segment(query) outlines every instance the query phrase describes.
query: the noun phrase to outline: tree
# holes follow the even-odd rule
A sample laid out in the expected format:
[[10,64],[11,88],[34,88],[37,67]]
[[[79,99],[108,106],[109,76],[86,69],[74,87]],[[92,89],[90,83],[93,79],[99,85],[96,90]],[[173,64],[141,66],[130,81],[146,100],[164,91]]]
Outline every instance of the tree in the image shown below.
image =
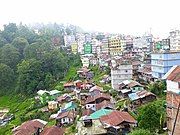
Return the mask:
[[34,59],[29,59],[31,60],[23,60],[19,65],[18,63],[18,67],[17,71],[18,75],[17,90],[20,92],[25,93],[33,93],[37,91],[38,90],[37,86],[38,86],[40,81],[42,80],[43,74],[41,71],[41,63],[38,61]]
[[151,103],[144,106],[140,107],[138,114],[138,118],[139,128],[151,130],[149,131],[153,132],[160,132],[162,130],[165,120],[165,113],[166,111],[164,107],[164,101],[162,100],[158,100],[156,101]]
[[30,44],[32,45],[26,46],[26,48],[24,50],[24,55],[26,59],[31,59],[33,58],[38,60],[42,58],[43,56],[44,55],[49,52],[51,51],[51,46],[49,42],[43,42],[42,40],[38,40],[40,41]]
[[149,91],[150,91],[159,96],[162,96],[164,92],[164,91],[166,88],[166,83],[162,81],[159,81],[152,83],[147,86]]
[[21,56],[19,57],[23,58],[23,56],[24,48],[29,45],[28,41],[24,38],[16,37],[18,38],[16,38],[12,41],[12,45],[18,50]]
[[152,133],[148,130],[142,129],[138,129],[133,131],[129,134],[127,135],[153,135],[153,133]]
[[9,44],[8,44],[4,46],[0,49],[0,62],[5,64],[9,66],[13,69],[17,68],[16,67],[16,66],[20,60],[20,55],[16,48]]
[[63,78],[68,69],[67,68],[67,62],[68,62],[67,60],[60,51],[56,50],[53,51],[49,53],[47,53],[43,56],[41,62],[42,60],[42,68],[44,73],[50,73],[56,80],[61,79]]
[[4,90],[11,87],[13,83],[14,79],[14,71],[8,66],[4,64],[0,63],[0,90]]
[[0,35],[0,48],[4,46],[6,43],[7,45],[7,41],[3,38],[1,34]]
[[36,41],[36,40],[39,36],[31,29],[29,28],[25,25],[20,24],[18,27],[18,28],[16,36],[19,37],[27,39],[28,43],[30,44]]
[[16,36],[17,29],[18,29],[15,23],[9,23],[8,25],[4,25],[4,32],[3,30],[2,35],[8,43],[11,43]]

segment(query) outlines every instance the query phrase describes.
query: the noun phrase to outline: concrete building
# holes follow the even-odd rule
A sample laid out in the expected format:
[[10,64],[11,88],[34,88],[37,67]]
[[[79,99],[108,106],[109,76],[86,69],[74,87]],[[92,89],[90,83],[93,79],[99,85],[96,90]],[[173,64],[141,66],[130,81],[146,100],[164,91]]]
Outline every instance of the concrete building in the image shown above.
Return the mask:
[[100,41],[96,40],[98,39],[93,39],[91,40],[92,50],[92,54],[97,54],[98,49],[97,51],[97,49],[100,44]]
[[83,34],[77,34],[77,36],[75,37],[77,37],[78,51],[79,54],[84,54],[84,47],[85,39],[85,35]]
[[166,38],[168,39],[162,39],[162,40],[157,42],[153,45],[156,45],[154,47],[154,51],[153,49],[154,52],[161,51],[166,51],[170,50],[170,39]]
[[108,38],[104,38],[102,41],[101,50],[101,52],[105,54],[109,54],[109,47],[108,42]]
[[77,42],[73,42],[71,45],[71,50],[73,54],[77,54],[78,50],[78,46]]
[[127,51],[131,51],[133,47],[133,38],[131,36],[127,36],[125,37],[126,43],[125,51],[126,50]]
[[75,36],[73,35],[65,35],[64,38],[64,46],[66,47],[70,47],[72,43],[76,42],[75,41]]
[[[180,66],[173,66],[164,77],[165,80],[166,78],[167,88],[167,94],[166,98],[167,104],[167,111],[166,109],[167,115],[167,121],[168,135],[172,135],[173,130],[174,128],[174,135],[179,135],[180,133],[180,110],[178,114],[178,107],[180,104]],[[175,122],[176,119],[176,124]]]
[[123,62],[125,63],[121,63],[120,65],[116,66],[111,69],[111,85],[113,89],[119,89],[119,83],[123,82],[125,80],[131,80],[133,76],[133,68],[131,64],[127,63]]
[[84,54],[92,54],[92,45],[90,43],[86,43],[85,45],[84,43]]
[[150,52],[152,50],[153,42],[153,36],[150,34],[146,34],[141,37],[137,37],[133,38],[133,48],[140,48],[147,52]]
[[151,61],[152,71],[152,75],[153,77],[158,79],[162,79],[162,78],[169,70],[169,69],[175,65],[180,65],[180,52],[165,52],[163,53],[152,53],[151,56]]
[[180,30],[172,30],[170,33],[170,37],[169,35],[170,41],[170,50],[173,51],[180,51]]
[[108,45],[109,43],[109,51],[111,56],[121,55],[122,53],[122,48],[120,40],[121,40],[120,37],[111,37],[109,40]]
[[120,42],[121,46],[121,50],[124,51],[126,48],[126,40],[123,38],[121,38]]

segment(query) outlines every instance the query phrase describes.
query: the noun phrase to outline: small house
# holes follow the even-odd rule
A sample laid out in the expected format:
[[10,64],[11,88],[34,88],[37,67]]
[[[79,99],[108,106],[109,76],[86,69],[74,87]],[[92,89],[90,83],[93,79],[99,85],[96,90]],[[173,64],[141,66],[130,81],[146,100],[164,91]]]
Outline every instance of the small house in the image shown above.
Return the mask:
[[56,100],[59,104],[60,105],[65,102],[67,102],[71,101],[71,96],[68,94],[63,94],[65,95],[58,96]]
[[74,121],[76,117],[76,115],[75,111],[71,110],[72,111],[68,111],[59,113],[57,117],[56,118],[57,123],[60,125],[68,124],[72,124]]
[[60,127],[56,126],[52,126],[50,127],[45,127],[41,133],[39,134],[42,135],[64,135],[64,129]]
[[68,111],[72,110],[76,111],[77,110],[77,106],[76,103],[75,103],[72,101],[66,104],[65,105],[64,110]]
[[85,116],[87,115],[83,116],[80,118],[80,121],[83,121],[83,126],[86,127],[91,127],[92,125],[92,118],[89,116]]
[[52,90],[50,91],[49,92],[49,93],[51,100],[56,100],[57,97],[60,96],[60,91],[56,90]]
[[115,110],[110,113],[110,114],[102,116],[100,119],[101,123],[103,124],[105,129],[107,129],[107,134],[126,134],[130,132],[132,128],[133,127],[137,125],[137,121],[127,112],[117,111]]
[[39,90],[37,93],[41,102],[41,103],[45,103],[50,100],[50,96],[49,91],[43,90]]
[[156,95],[151,92],[144,90],[142,91],[136,91],[138,92],[128,94],[129,97],[131,101],[133,106],[136,107],[142,104],[152,101],[156,99]]
[[73,82],[70,82],[66,83],[63,85],[65,90],[72,91],[75,89],[75,86]]
[[48,104],[48,109],[50,110],[54,110],[58,108],[58,102],[54,101],[49,101]]
[[95,113],[90,114],[90,117],[93,119],[98,119],[103,116],[106,115],[110,114],[112,111],[111,109],[100,109],[100,110],[93,112]]
[[43,130],[43,129],[47,123],[48,122],[38,119],[33,119],[35,120],[30,120],[23,123],[19,126],[15,128],[12,130],[13,134],[14,135],[39,135]]

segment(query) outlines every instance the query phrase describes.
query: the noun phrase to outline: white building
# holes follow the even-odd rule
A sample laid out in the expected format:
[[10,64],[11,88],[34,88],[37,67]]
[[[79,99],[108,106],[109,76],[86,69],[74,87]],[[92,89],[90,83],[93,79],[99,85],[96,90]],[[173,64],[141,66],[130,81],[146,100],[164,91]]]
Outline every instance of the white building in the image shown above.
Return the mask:
[[65,35],[64,38],[64,46],[67,47],[71,46],[71,44],[75,42],[75,36],[73,35]]
[[125,80],[131,80],[133,75],[133,71],[132,73],[133,68],[132,65],[123,63],[121,65],[114,67],[111,69],[111,85],[113,89],[119,89],[119,83],[123,82]]
[[102,53],[107,54],[109,53],[108,38],[105,38],[102,40],[101,51]]
[[84,47],[85,39],[85,35],[83,34],[77,34],[76,38],[77,36],[78,49],[78,53],[80,54],[84,54]]
[[88,68],[90,63],[89,58],[84,57],[82,58],[81,59],[83,66],[83,67],[87,67]]
[[173,51],[180,51],[180,30],[172,30],[170,33],[170,37],[169,35],[170,41],[170,50]]
[[141,48],[142,49],[143,47],[143,50],[148,51],[150,51],[152,46],[153,38],[154,37],[150,34],[146,34],[141,37],[135,37],[133,40],[133,48]]

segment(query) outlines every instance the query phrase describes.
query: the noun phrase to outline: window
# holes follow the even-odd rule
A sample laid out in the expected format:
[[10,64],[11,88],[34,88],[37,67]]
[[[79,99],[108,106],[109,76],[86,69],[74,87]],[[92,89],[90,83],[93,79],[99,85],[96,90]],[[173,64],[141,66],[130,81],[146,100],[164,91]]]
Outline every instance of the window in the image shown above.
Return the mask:
[[126,74],[128,71],[129,70],[125,70]]

